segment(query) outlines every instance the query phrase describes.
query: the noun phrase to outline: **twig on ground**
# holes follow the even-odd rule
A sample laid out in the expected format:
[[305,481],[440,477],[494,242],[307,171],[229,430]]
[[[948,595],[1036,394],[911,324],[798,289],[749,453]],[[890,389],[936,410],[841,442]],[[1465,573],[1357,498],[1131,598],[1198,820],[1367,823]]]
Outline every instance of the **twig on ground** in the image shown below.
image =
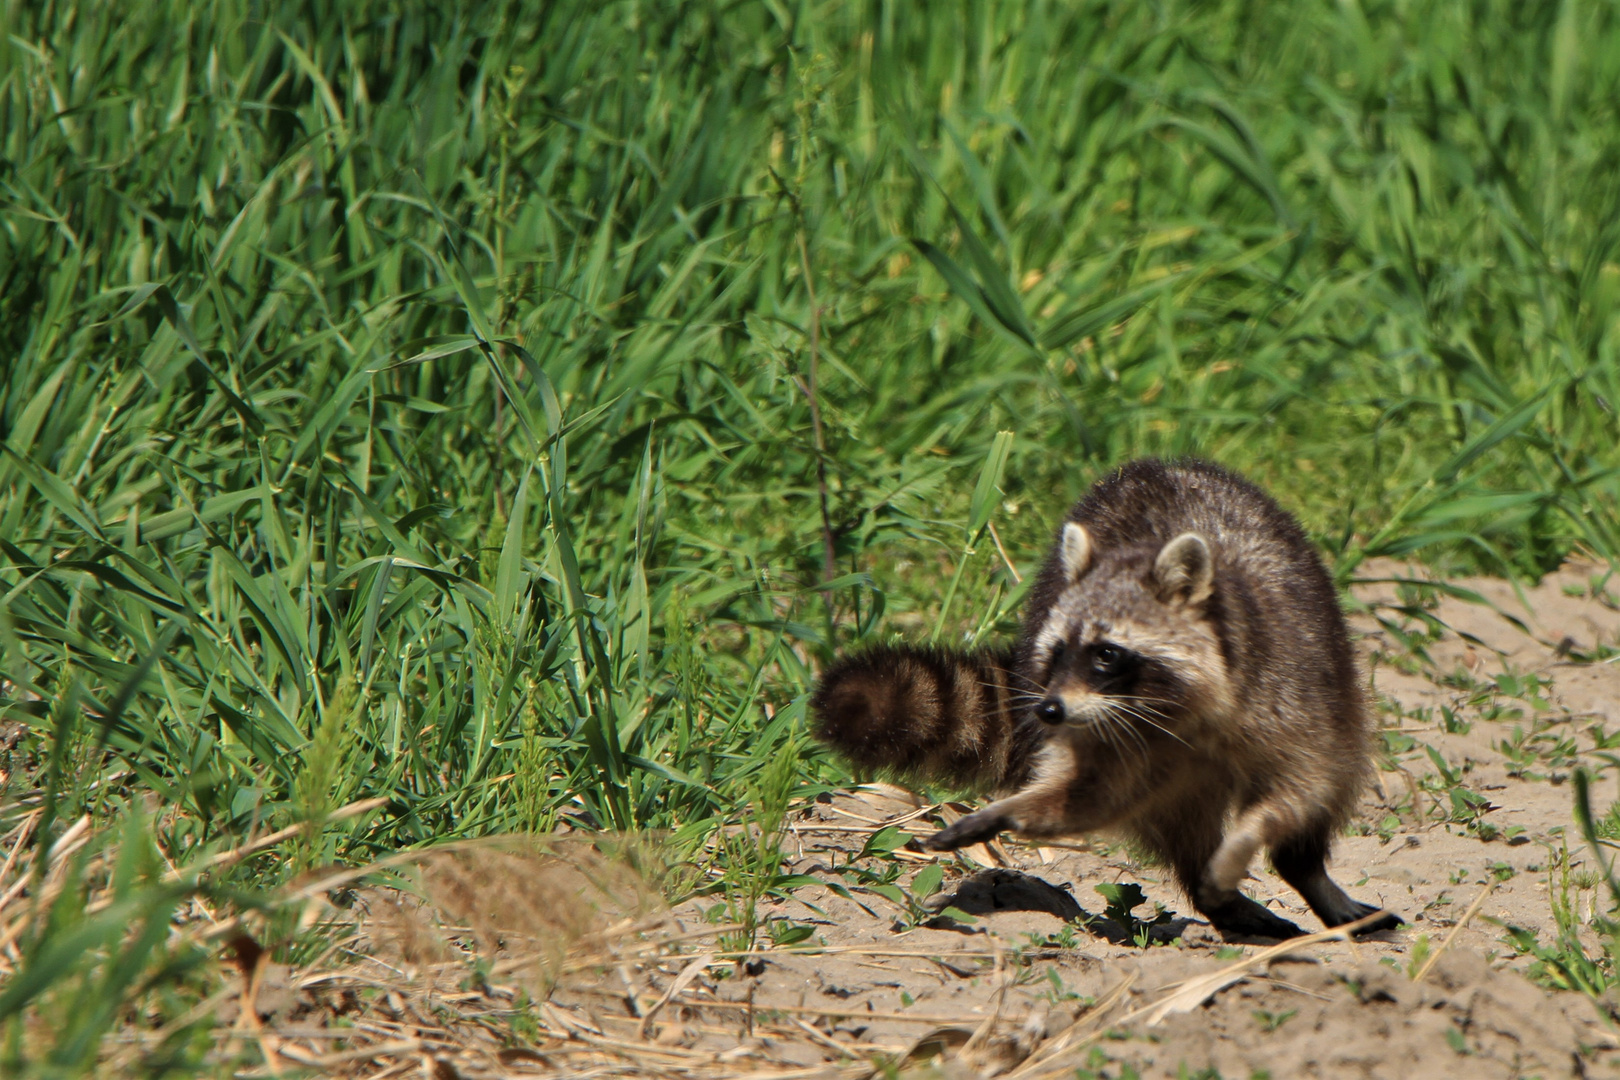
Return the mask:
[[1435,949],[1413,977],[1413,982],[1421,982],[1433,967],[1440,957],[1452,944],[1469,922],[1477,913],[1496,885],[1494,878],[1487,883],[1459,920],[1450,930],[1438,948]]
[[698,957],[685,966],[657,1001],[649,1008],[641,1019],[640,1030],[642,1037],[646,1036],[653,1021],[659,1013],[673,998],[677,996],[712,963],[716,961],[716,953],[707,953]]

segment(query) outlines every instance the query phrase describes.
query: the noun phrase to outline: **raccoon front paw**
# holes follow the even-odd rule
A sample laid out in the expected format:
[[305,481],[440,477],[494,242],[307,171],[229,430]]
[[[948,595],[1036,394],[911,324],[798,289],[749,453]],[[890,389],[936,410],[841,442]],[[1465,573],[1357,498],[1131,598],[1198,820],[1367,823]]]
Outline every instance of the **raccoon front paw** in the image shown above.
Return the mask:
[[1014,828],[1014,823],[1003,813],[982,810],[966,816],[931,836],[917,841],[924,850],[952,850],[993,839],[998,833]]

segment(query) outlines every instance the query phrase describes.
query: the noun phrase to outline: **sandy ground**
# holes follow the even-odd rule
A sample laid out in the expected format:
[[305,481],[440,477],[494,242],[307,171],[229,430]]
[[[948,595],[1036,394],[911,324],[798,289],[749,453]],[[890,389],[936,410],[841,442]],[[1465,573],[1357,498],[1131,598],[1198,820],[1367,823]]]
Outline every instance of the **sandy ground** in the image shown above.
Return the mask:
[[[1564,1077],[1620,1073],[1615,1029],[1586,995],[1542,989],[1521,974],[1533,963],[1506,940],[1511,925],[1552,940],[1554,901],[1586,919],[1606,905],[1572,818],[1571,768],[1579,761],[1596,774],[1592,798],[1600,816],[1616,799],[1617,770],[1602,745],[1606,729],[1620,727],[1620,620],[1609,591],[1591,595],[1600,568],[1570,566],[1522,595],[1502,581],[1458,581],[1500,609],[1387,581],[1357,587],[1369,610],[1354,620],[1376,689],[1388,753],[1358,816],[1359,832],[1337,844],[1332,873],[1353,895],[1401,913],[1409,927],[1354,941],[1315,942],[1274,960],[1257,959],[1268,942],[1225,942],[1194,914],[1163,873],[1103,838],[1045,850],[1009,842],[938,860],[944,879],[932,907],[947,899],[974,921],[927,918],[901,897],[859,890],[860,873],[841,871],[885,821],[924,833],[935,827],[907,792],[877,786],[795,810],[789,835],[790,869],[848,888],[807,887],[763,910],[768,918],[811,929],[817,955],[773,951],[723,978],[712,968],[685,986],[668,1013],[666,1039],[688,1047],[753,1046],[779,1061],[814,1065],[885,1053],[903,1070],[954,1075],[1273,1077]],[[1082,914],[1102,916],[1104,883],[1136,883],[1147,899],[1133,916],[1149,921],[1160,904],[1170,915],[1139,946],[1116,921],[1066,922]],[[1155,1023],[1148,1008],[1180,984],[1248,960],[1245,976]],[[1320,928],[1301,901],[1263,864],[1255,865],[1249,893],[1307,929]],[[854,862],[876,874],[898,859],[895,884],[907,885],[937,860],[904,852]],[[1425,639],[1426,663],[1398,635],[1425,632],[1422,611],[1449,628]],[[572,1003],[612,1029],[611,1009],[587,993]],[[713,899],[692,902],[676,913],[685,925],[700,925]],[[1369,566],[1368,577],[1409,578],[1406,567]],[[1454,930],[1454,938],[1420,980],[1412,977]],[[797,1043],[780,1033],[785,1027],[814,1029]]]

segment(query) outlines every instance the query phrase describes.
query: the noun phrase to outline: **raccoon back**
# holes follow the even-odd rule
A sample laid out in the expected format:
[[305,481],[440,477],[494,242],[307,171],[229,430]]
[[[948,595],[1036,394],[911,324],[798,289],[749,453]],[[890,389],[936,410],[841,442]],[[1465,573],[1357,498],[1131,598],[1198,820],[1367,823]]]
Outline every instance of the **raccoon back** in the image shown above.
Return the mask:
[[825,672],[811,700],[814,736],[841,752],[859,770],[878,771],[984,791],[1017,788],[1028,779],[1042,735],[1032,722],[1022,719],[1028,694],[1021,693],[1013,650],[990,649],[966,653],[936,647],[884,646],[841,658]]

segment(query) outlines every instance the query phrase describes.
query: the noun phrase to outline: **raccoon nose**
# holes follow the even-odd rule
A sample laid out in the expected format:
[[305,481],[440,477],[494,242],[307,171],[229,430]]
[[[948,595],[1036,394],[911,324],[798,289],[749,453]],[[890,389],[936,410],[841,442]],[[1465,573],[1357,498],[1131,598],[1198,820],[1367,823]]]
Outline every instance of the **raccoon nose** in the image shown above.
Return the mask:
[[1054,697],[1047,697],[1036,708],[1036,715],[1043,723],[1056,724],[1063,722],[1065,715],[1065,710],[1061,699]]

